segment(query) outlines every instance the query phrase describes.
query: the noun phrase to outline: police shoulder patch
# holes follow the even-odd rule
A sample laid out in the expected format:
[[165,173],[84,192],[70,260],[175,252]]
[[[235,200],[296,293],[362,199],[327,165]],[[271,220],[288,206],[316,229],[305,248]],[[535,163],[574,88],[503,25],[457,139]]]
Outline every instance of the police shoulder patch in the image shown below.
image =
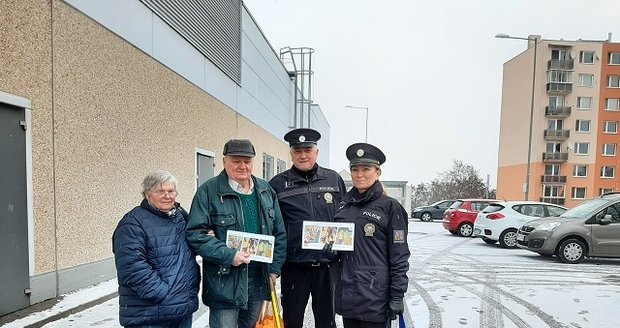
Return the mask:
[[405,241],[405,231],[403,230],[394,230],[393,233],[393,243],[404,243]]

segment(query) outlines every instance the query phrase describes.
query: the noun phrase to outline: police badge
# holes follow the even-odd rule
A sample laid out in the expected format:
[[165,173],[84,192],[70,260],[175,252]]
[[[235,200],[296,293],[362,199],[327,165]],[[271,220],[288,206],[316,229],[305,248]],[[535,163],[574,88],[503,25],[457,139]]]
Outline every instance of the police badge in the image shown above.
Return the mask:
[[375,227],[376,226],[372,223],[367,223],[364,227],[365,236],[374,237]]

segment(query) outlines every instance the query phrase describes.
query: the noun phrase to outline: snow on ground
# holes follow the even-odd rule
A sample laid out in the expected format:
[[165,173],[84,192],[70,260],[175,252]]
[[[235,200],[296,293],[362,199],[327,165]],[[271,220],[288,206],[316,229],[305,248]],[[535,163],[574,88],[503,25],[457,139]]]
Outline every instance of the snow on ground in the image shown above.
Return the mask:
[[[40,321],[83,304],[87,303],[113,293],[117,290],[117,279],[113,279],[98,284],[94,286],[88,287],[65,294],[61,300],[51,308],[43,311],[34,313],[30,315],[2,326],[8,328],[21,328]],[[118,316],[118,309],[116,309],[115,315]],[[118,304],[117,298],[116,300],[116,304]]]

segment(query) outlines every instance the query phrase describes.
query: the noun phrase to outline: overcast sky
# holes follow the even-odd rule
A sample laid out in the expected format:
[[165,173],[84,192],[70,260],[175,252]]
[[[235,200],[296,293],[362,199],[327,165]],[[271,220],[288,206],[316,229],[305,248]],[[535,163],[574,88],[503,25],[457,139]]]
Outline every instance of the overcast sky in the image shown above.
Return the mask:
[[605,40],[611,31],[613,41],[620,42],[620,1],[616,0],[501,0],[264,0],[243,0],[276,52],[284,46],[314,48],[313,61],[314,102],[320,105],[331,126],[330,167],[338,171],[348,166],[344,151],[351,143],[364,141],[365,110],[345,109],[346,105],[369,107],[368,142],[380,147],[386,154],[387,160],[383,167],[383,180],[405,180],[412,184],[432,181],[438,174],[451,168],[455,159],[474,166],[485,180],[489,173],[491,186],[496,187],[498,141],[501,98],[502,64],[526,49],[526,41],[493,38],[498,32],[521,37],[539,33],[544,39],[582,39]]

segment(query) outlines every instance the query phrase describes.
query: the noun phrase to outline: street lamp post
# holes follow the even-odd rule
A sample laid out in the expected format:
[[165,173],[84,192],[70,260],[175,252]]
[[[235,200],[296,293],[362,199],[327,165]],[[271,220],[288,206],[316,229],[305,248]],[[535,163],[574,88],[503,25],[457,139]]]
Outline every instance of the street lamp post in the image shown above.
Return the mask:
[[365,122],[365,142],[367,143],[368,124],[368,107],[358,106],[354,106],[346,105],[345,108],[354,109],[361,109],[366,111]]
[[532,139],[533,121],[535,101],[536,74],[537,54],[537,48],[538,38],[537,36],[523,37],[516,37],[505,34],[498,34],[494,37],[505,39],[512,39],[532,41],[534,42],[533,60],[533,69],[532,82],[531,99],[528,142],[527,161],[526,176],[524,192],[524,196],[525,200],[529,200],[530,175],[531,173],[531,155]]

